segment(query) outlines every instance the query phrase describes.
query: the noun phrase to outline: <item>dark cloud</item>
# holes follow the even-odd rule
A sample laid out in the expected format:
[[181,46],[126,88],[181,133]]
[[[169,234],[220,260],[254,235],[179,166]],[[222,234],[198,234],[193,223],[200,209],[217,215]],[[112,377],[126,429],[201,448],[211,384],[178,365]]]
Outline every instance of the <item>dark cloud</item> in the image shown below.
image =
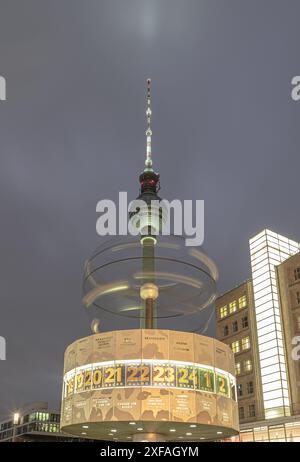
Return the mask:
[[0,169],[1,225],[0,334],[7,338],[7,361],[0,362],[0,412],[8,412],[20,404],[32,400],[47,400],[58,408],[64,348],[71,341],[88,333],[88,323],[80,304],[82,263],[99,242],[95,232],[95,205],[100,198],[117,198],[118,190],[127,190],[131,198],[137,194],[137,176],[143,166],[145,147],[144,132],[145,80],[149,75],[153,81],[153,136],[155,164],[161,175],[163,197],[205,200],[205,245],[207,253],[214,258],[220,269],[219,292],[249,277],[248,238],[262,228],[267,227],[299,240],[299,129],[300,105],[290,99],[290,79],[300,72],[299,50],[300,34],[298,21],[300,10],[299,1],[253,0],[160,1],[124,0],[50,0],[0,0],[0,72],[7,80],[7,102],[0,102]]

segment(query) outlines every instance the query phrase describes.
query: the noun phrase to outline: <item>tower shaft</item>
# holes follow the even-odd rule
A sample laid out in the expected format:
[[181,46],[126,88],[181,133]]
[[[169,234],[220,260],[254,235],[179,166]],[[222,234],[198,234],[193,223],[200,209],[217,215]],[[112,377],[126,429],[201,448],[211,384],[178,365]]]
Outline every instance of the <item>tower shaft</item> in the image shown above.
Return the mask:
[[[144,284],[155,284],[155,246],[154,239],[151,237],[148,238],[150,239],[144,238],[142,244],[143,268],[144,277],[143,280]],[[142,313],[141,328],[145,328],[149,329],[156,328],[156,311],[155,300],[153,296],[151,298],[150,296],[145,298]],[[149,290],[149,295],[151,295],[151,290]]]

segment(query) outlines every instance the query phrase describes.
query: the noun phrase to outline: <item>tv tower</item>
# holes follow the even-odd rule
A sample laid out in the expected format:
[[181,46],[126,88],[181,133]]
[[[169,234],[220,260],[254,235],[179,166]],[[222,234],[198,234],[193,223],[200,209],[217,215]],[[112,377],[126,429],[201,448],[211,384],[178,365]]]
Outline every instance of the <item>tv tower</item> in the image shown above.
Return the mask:
[[[93,334],[75,341],[67,347],[64,359],[63,393],[61,419],[61,428],[65,433],[87,438],[120,441],[186,441],[215,440],[238,434],[238,422],[236,386],[233,352],[224,343],[196,332],[195,323],[202,313],[209,309],[216,296],[217,269],[211,259],[201,249],[185,247],[183,236],[164,235],[162,229],[167,216],[165,207],[158,194],[160,187],[159,174],[154,171],[152,157],[152,129],[151,80],[147,79],[146,134],[146,157],[144,171],[139,175],[140,192],[135,204],[129,213],[129,219],[137,234],[130,236],[115,236],[105,240],[86,261],[83,278],[83,305],[90,319]],[[102,319],[117,323],[117,329],[105,331],[102,326]]]
[[[152,138],[151,119],[152,115],[151,98],[151,79],[147,78],[147,97],[146,118],[147,122],[146,135],[146,151],[145,168],[139,177],[140,189],[140,193],[136,200],[144,202],[145,206],[134,213],[130,213],[129,216],[134,226],[138,229],[141,236],[140,241],[142,249],[142,262],[144,276],[143,281],[144,282],[140,289],[140,294],[144,307],[141,316],[140,327],[150,329],[156,327],[155,301],[159,294],[158,286],[155,283],[155,247],[157,243],[157,237],[162,230],[163,221],[166,219],[166,213],[158,193],[160,186],[160,175],[153,170],[152,151]],[[157,204],[156,208],[153,204]]]

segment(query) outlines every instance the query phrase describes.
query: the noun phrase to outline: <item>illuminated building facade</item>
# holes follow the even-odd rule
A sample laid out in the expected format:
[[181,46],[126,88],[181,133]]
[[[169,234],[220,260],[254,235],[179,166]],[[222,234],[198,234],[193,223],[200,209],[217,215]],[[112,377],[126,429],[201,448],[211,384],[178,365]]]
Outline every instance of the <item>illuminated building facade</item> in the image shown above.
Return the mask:
[[262,415],[262,411],[263,407],[260,380],[256,365],[258,364],[257,340],[253,307],[253,302],[252,285],[251,281],[246,281],[237,287],[231,290],[217,299],[216,303],[217,309],[216,313],[217,319],[217,338],[231,347],[235,357],[235,371],[237,383],[237,394],[239,406],[239,417],[240,423],[256,420],[258,415]]
[[277,267],[277,276],[279,291],[279,298],[281,302],[282,312],[282,316],[285,334],[285,347],[287,362],[287,369],[289,373],[289,383],[290,405],[291,415],[300,414],[300,361],[293,359],[292,350],[294,346],[291,340],[300,335],[300,252],[288,259]]
[[[229,291],[218,298],[216,302],[217,330],[217,338],[230,345],[235,355],[237,379],[237,390],[242,439],[255,440],[281,439],[286,440],[293,438],[300,441],[298,433],[298,420],[300,425],[300,394],[300,363],[292,358],[293,339],[300,331],[300,248],[298,243],[269,230],[264,230],[250,240],[250,252],[252,279]],[[251,362],[251,372],[243,367],[246,355]],[[245,307],[240,305],[243,295],[245,299]],[[272,432],[274,427],[281,430]],[[250,347],[245,351],[245,345]]]
[[60,432],[60,414],[56,411],[49,410],[47,402],[37,402],[24,406],[16,412],[15,412],[7,419],[0,422],[0,442],[26,442],[69,441],[76,440],[71,438]]

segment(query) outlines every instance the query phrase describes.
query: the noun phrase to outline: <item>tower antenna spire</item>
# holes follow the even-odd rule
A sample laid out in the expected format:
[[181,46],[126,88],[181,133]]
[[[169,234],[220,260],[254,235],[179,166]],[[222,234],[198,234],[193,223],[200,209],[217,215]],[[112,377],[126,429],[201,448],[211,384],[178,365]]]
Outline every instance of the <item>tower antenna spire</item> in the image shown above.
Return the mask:
[[149,77],[147,80],[147,103],[146,116],[147,120],[146,139],[146,157],[145,166],[146,166],[145,170],[152,170],[152,157],[151,144],[152,140],[151,119],[152,114],[151,103],[151,80]]

